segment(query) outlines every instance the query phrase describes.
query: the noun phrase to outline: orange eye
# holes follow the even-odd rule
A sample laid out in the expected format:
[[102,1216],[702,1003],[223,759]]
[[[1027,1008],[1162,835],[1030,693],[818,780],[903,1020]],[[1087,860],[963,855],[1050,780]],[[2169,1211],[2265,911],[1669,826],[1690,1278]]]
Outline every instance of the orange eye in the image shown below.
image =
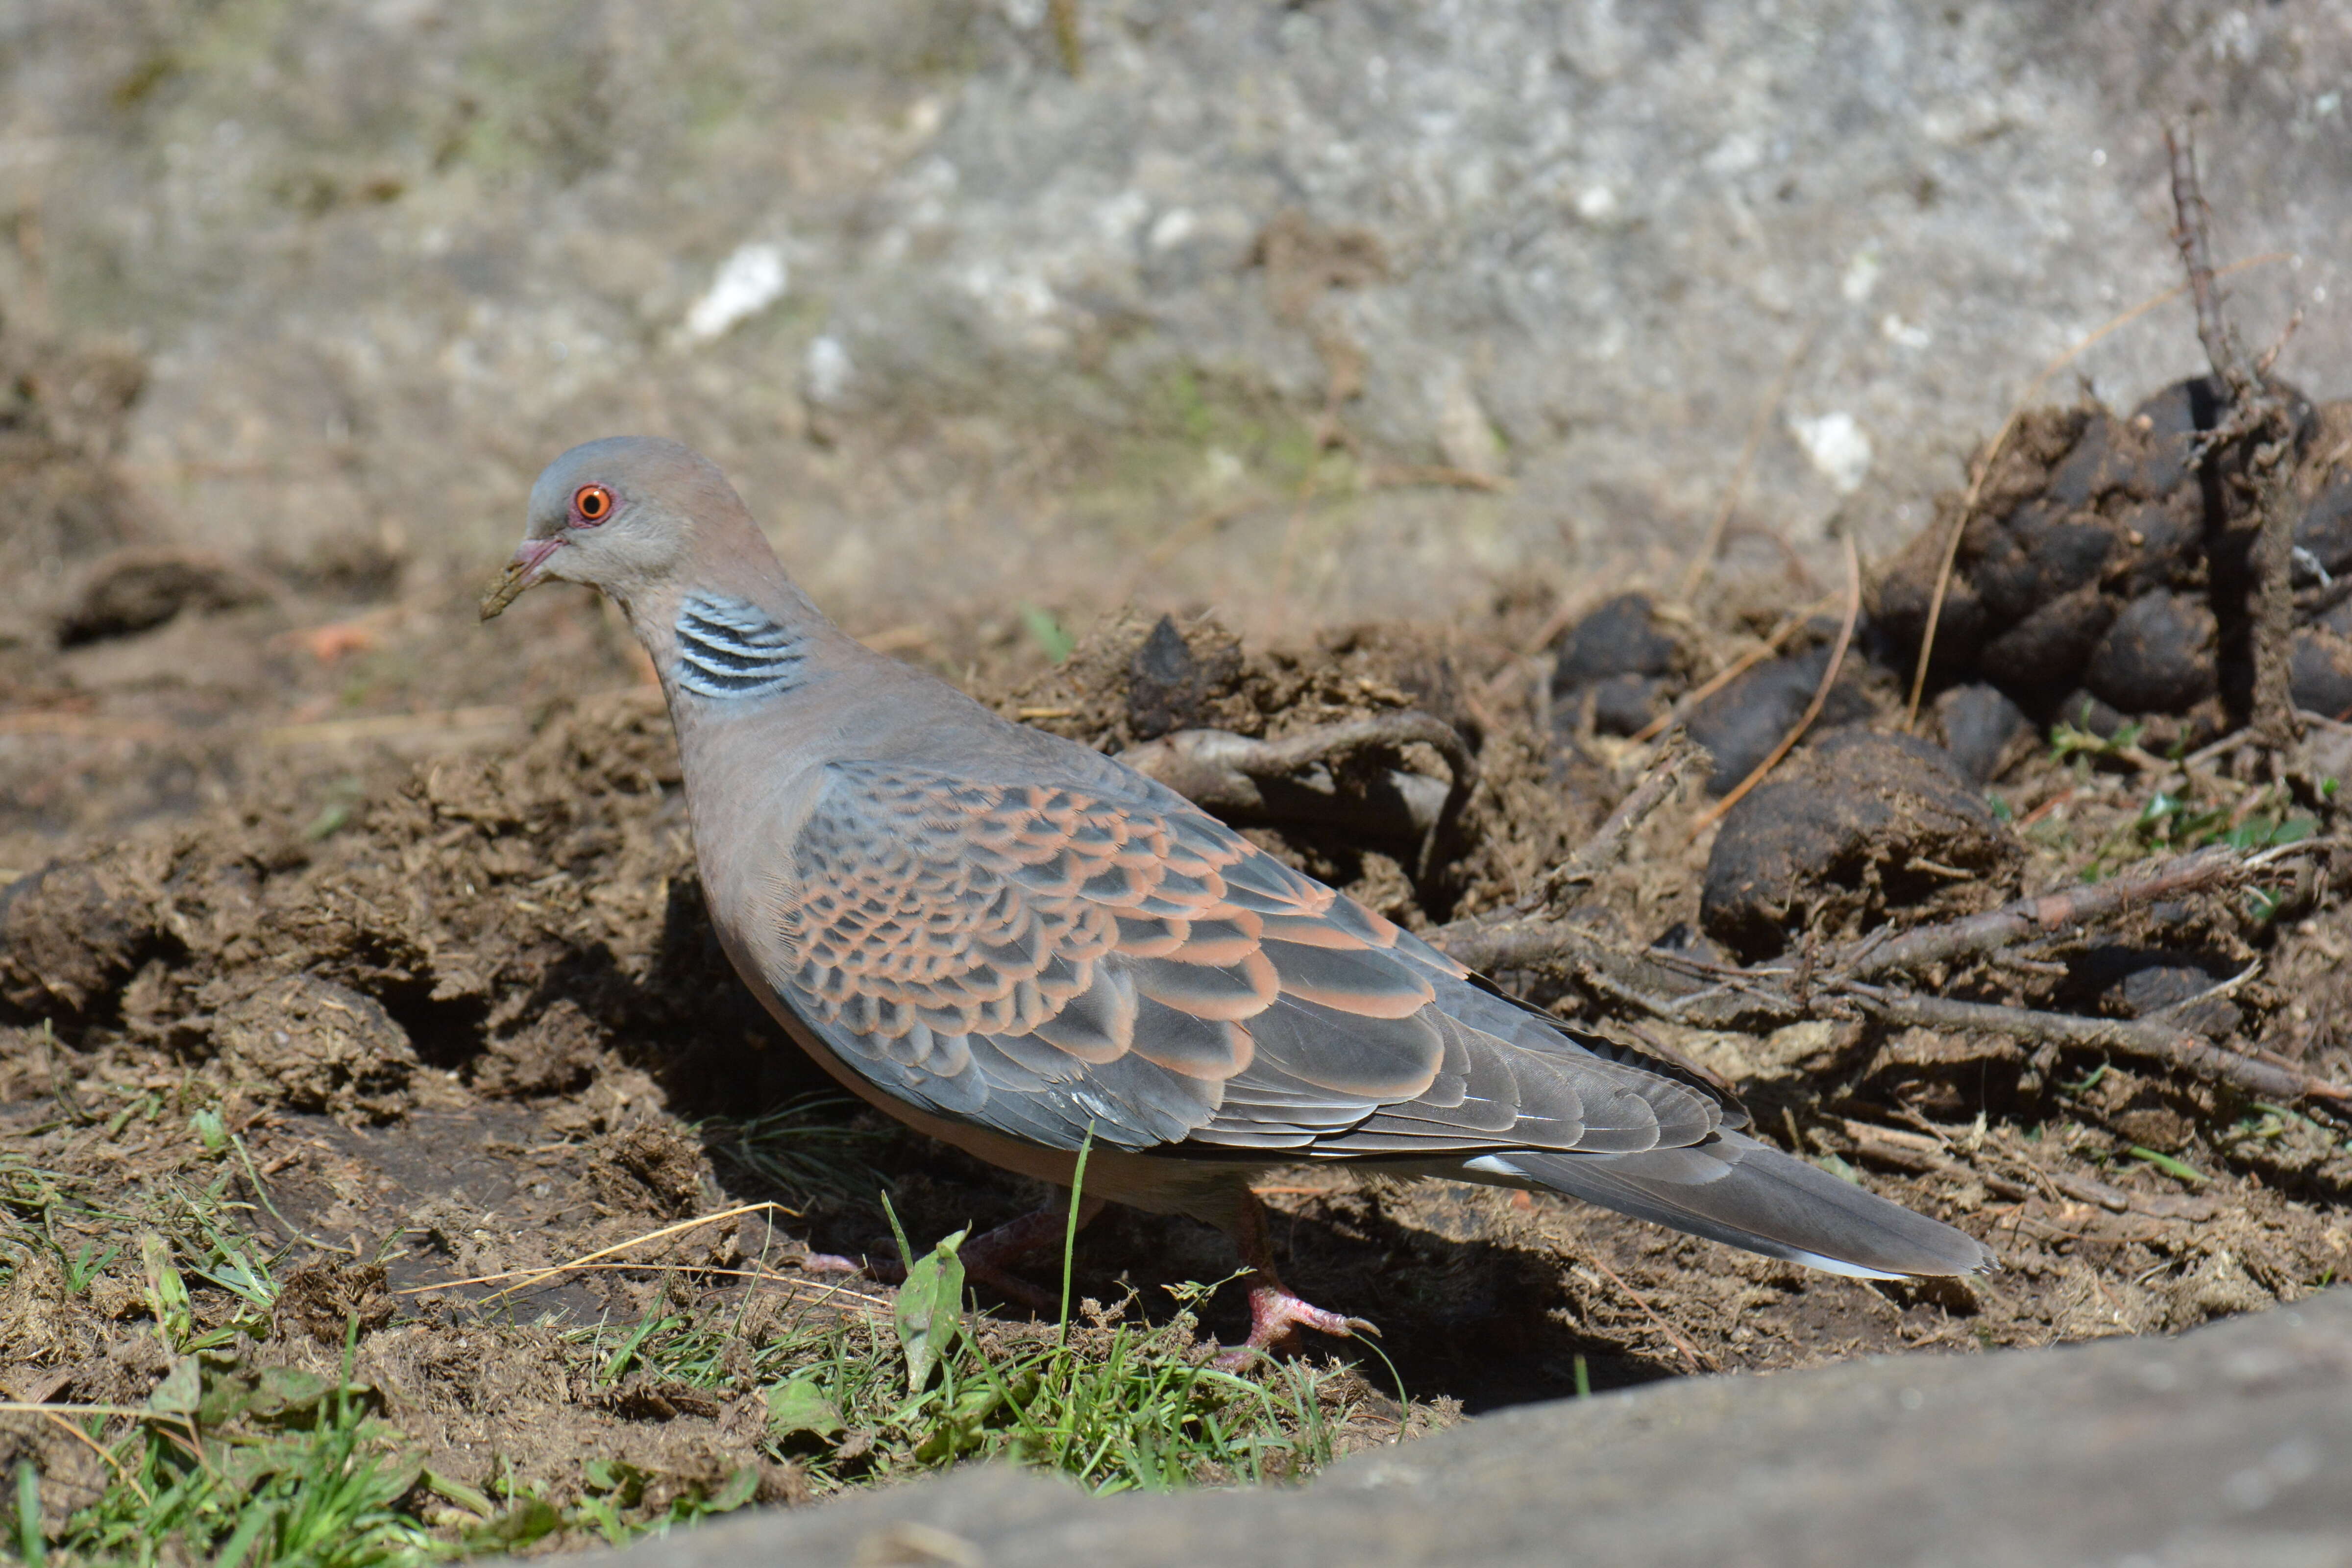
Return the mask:
[[601,485],[591,484],[583,487],[575,492],[572,501],[573,515],[579,522],[593,525],[606,520],[614,509],[614,499],[610,491]]

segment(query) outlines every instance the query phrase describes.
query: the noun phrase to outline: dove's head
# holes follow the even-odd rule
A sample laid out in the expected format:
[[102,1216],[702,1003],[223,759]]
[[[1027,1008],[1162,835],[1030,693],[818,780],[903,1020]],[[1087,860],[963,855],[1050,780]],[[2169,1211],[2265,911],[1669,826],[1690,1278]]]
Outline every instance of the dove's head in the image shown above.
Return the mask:
[[776,571],[772,556],[743,503],[717,466],[687,447],[657,437],[620,437],[591,441],[563,453],[544,469],[531,489],[526,533],[510,563],[480,601],[483,620],[496,616],[524,591],[547,579],[572,581],[596,587],[628,607],[659,598],[664,588],[693,588],[693,576],[742,563]]

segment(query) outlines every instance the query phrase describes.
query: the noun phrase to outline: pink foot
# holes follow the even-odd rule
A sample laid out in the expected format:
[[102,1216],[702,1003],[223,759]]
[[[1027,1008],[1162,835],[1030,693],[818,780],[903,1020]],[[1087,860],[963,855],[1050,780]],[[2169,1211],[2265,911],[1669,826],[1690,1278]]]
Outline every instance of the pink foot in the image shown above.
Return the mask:
[[1253,1272],[1250,1289],[1251,1330],[1244,1344],[1219,1356],[1213,1363],[1224,1371],[1241,1368],[1276,1346],[1294,1342],[1297,1329],[1306,1328],[1345,1339],[1361,1334],[1379,1335],[1376,1327],[1366,1320],[1348,1317],[1314,1306],[1288,1290],[1276,1271],[1263,1207],[1253,1193],[1245,1193],[1230,1232],[1244,1266]]
[[[1307,1328],[1337,1337],[1349,1338],[1364,1333],[1378,1337],[1377,1328],[1365,1319],[1350,1318],[1314,1306],[1286,1290],[1277,1281],[1252,1285],[1249,1295],[1253,1325],[1244,1344],[1219,1356],[1214,1364],[1224,1370],[1237,1370],[1276,1347],[1294,1342],[1297,1329]],[[1270,1279],[1270,1270],[1260,1270],[1261,1279]]]
[[812,1274],[857,1274],[866,1272],[868,1266],[865,1259],[810,1251],[798,1260],[797,1266],[802,1272]]

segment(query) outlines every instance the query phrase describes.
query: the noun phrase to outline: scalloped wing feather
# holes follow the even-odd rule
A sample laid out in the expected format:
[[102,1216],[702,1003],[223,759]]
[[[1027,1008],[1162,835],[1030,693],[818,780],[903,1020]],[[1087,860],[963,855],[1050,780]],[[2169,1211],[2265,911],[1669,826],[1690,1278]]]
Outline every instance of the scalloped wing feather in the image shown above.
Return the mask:
[[876,1085],[916,1106],[1056,1148],[1075,1148],[1088,1134],[1117,1147],[1286,1151],[1308,1157],[1434,1155],[1512,1147],[1621,1154],[1696,1142],[1724,1121],[1715,1099],[1694,1088],[1594,1053],[1549,1018],[1475,989],[1460,966],[1371,910],[1285,865],[1173,795],[1091,754],[1066,783],[993,784],[878,763],[838,763],[793,847],[776,988],[813,1029]]

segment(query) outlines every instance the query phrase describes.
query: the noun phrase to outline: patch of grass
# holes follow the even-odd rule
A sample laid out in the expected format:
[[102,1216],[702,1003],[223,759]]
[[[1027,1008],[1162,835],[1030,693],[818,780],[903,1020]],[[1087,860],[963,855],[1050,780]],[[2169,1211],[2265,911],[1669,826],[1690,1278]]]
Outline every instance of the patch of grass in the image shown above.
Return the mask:
[[[2317,818],[2291,809],[2293,802],[2283,789],[2269,785],[2251,795],[2211,800],[2195,798],[2195,791],[2179,795],[2160,790],[2152,793],[2132,815],[2104,836],[2082,868],[2083,880],[2095,881],[2126,866],[2153,856],[2176,855],[2218,845],[2248,852],[2298,842],[2318,832]],[[2267,918],[2266,899],[2257,891],[2252,894],[2257,918]]]
[[[42,1291],[61,1303],[105,1294],[170,1352],[170,1370],[141,1406],[61,1407],[37,1426],[102,1459],[111,1478],[96,1500],[60,1519],[59,1496],[36,1468],[0,1479],[0,1546],[35,1563],[375,1565],[511,1552],[561,1542],[619,1543],[743,1507],[784,1463],[821,1493],[861,1488],[986,1458],[1053,1468],[1100,1492],[1299,1477],[1332,1458],[1364,1389],[1342,1369],[1265,1361],[1237,1372],[1208,1366],[1192,1312],[1212,1288],[1176,1288],[1178,1313],[1162,1325],[1130,1321],[1134,1300],[1047,1324],[990,1320],[966,1297],[958,1235],[917,1259],[896,1308],[710,1288],[682,1268],[628,1319],[567,1330],[483,1323],[555,1356],[591,1405],[625,1410],[641,1401],[751,1418],[740,1449],[711,1475],[667,1474],[634,1449],[583,1453],[569,1477],[497,1465],[489,1478],[436,1475],[355,1367],[356,1329],[335,1376],[264,1364],[284,1279],[310,1246],[272,1209],[242,1139],[192,1084],[86,1083],[52,1127],[102,1161],[134,1161],[138,1175],[118,1184],[58,1171],[31,1147],[0,1153],[0,1272],[37,1265]],[[783,1193],[871,1190],[864,1147],[887,1134],[842,1126],[843,1100],[813,1099],[749,1121],[703,1123],[702,1142],[733,1178]]]
[[1020,613],[1024,627],[1051,662],[1057,665],[1066,661],[1075,648],[1076,640],[1052,612],[1038,606],[1025,605],[1021,607]]
[[[180,1361],[148,1402],[152,1414],[104,1452],[117,1479],[96,1503],[71,1515],[58,1533],[43,1538],[38,1528],[37,1478],[20,1472],[18,1518],[22,1554],[30,1562],[140,1564],[205,1561],[228,1568],[301,1564],[309,1568],[361,1568],[418,1558],[434,1547],[428,1530],[397,1505],[415,1484],[420,1465],[376,1413],[373,1390],[350,1380],[348,1352],[341,1378],[327,1378],[286,1368],[247,1371],[228,1358],[189,1357]],[[104,1417],[84,1417],[83,1434],[95,1447]]]
[[[767,1453],[800,1466],[817,1491],[835,1491],[946,1467],[968,1458],[998,1458],[1057,1469],[1102,1492],[1299,1477],[1328,1462],[1354,1409],[1353,1381],[1341,1370],[1266,1359],[1239,1373],[1208,1366],[1192,1308],[1213,1288],[1178,1288],[1183,1310],[1160,1326],[1124,1321],[1130,1302],[1094,1310],[1066,1337],[1053,1326],[991,1321],[936,1293],[919,1327],[905,1321],[908,1291],[923,1288],[920,1276],[901,1289],[900,1321],[889,1323],[814,1310],[777,1325],[747,1348],[729,1314],[656,1306],[635,1322],[575,1329],[565,1337],[599,1358],[598,1377],[608,1387],[637,1373],[656,1383],[726,1392],[751,1381],[768,1406]],[[929,1346],[919,1385],[909,1380],[909,1342]]]

